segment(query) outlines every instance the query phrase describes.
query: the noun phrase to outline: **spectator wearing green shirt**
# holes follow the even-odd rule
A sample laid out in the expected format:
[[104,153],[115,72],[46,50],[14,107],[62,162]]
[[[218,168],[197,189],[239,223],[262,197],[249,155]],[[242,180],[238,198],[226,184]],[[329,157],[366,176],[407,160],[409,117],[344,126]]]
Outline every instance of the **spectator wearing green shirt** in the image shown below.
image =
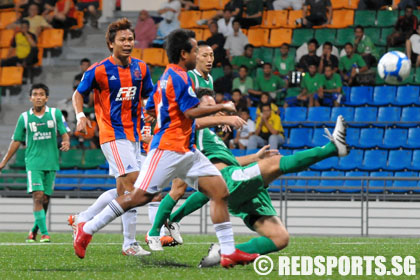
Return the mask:
[[295,70],[295,63],[294,58],[293,56],[289,54],[289,48],[290,48],[289,44],[285,43],[283,43],[280,48],[280,53],[281,55],[276,57],[274,61],[274,70],[278,72],[281,78],[286,79],[288,76],[290,72]]
[[254,88],[253,80],[252,78],[248,76],[248,69],[245,65],[241,65],[243,66],[240,66],[238,74],[239,74],[239,77],[236,77],[233,81],[233,83],[232,88],[237,89],[239,89],[244,96],[249,96],[249,90]]
[[243,55],[239,56],[234,56],[232,59],[232,65],[235,70],[237,70],[241,65],[245,65],[247,67],[250,74],[254,73],[256,69],[260,62],[260,60],[253,57],[254,46],[252,44],[248,44],[244,46],[244,51]]
[[365,62],[362,57],[358,54],[354,53],[354,49],[352,43],[345,43],[345,49],[346,55],[340,58],[339,65],[339,70],[342,78],[345,84],[351,86],[355,84],[355,79],[358,74],[365,72],[369,69],[368,68]]
[[355,34],[354,47],[356,51],[356,53],[361,55],[364,60],[369,68],[375,65],[379,56],[378,50],[377,50],[375,45],[371,39],[371,38],[364,34],[364,27],[359,25],[355,27],[354,34]]
[[263,5],[264,5],[263,1],[259,0],[243,0],[243,7],[246,8],[243,14],[241,15],[239,14],[240,18],[239,18],[242,28],[248,29],[249,27],[257,25],[260,25],[262,21],[263,9]]
[[338,107],[341,102],[343,96],[342,93],[342,84],[340,74],[334,73],[331,66],[327,65],[324,69],[324,73],[321,77],[321,85],[318,90],[318,91],[314,96],[314,100],[315,106],[321,106]]
[[271,63],[266,62],[263,66],[263,75],[257,76],[255,85],[255,89],[250,89],[249,92],[252,96],[261,96],[262,93],[265,92],[269,93],[270,97],[274,100],[276,104],[280,104],[283,99],[284,101],[284,93],[286,90],[288,85],[286,81],[277,76],[272,74],[272,67]]

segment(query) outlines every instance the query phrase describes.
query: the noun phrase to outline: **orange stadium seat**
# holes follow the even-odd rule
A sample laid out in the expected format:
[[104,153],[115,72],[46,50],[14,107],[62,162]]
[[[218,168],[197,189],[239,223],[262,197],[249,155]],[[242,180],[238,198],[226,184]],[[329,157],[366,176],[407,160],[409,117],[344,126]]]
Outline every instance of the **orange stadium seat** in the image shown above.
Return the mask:
[[18,67],[15,66],[11,67],[4,67],[0,68],[0,86],[9,86],[18,85],[22,84],[23,72],[23,67]]
[[142,49],[136,48],[134,48],[132,52],[131,56],[138,59],[142,59]]
[[269,30],[260,28],[260,29],[254,28],[256,29],[249,29],[248,32],[248,37],[249,43],[255,46],[256,47],[260,47],[264,45],[264,44],[268,42],[269,34]]
[[43,30],[39,37],[38,42],[38,47],[45,48],[49,48],[62,47],[63,45],[63,40],[64,30],[62,29],[47,29]]
[[182,11],[180,14],[180,19],[179,17],[181,28],[197,28],[199,27],[196,22],[201,19],[201,11]]
[[38,48],[38,62],[33,66],[38,67],[42,66],[43,57],[44,49],[42,48]]
[[262,27],[266,27],[270,28],[277,27],[286,27],[287,25],[288,10],[271,10],[266,12],[265,13],[265,18],[263,17]]
[[164,66],[163,61],[163,56],[164,50],[160,48],[145,48],[147,49],[143,49],[143,51],[142,60],[151,65]]
[[84,25],[84,13],[82,11],[78,11],[76,10],[73,17],[77,20],[77,25],[72,26],[71,29],[82,29]]
[[14,36],[15,31],[13,30],[0,30],[0,48],[9,47],[10,47],[12,41]]
[[201,17],[203,19],[210,19],[214,17],[218,12],[218,10],[210,10],[206,11],[203,11]]
[[300,27],[300,25],[296,25],[295,21],[302,18],[303,11],[301,10],[291,10],[290,12],[289,10],[288,23],[288,27],[295,28]]
[[204,33],[203,29],[193,28],[195,29],[190,29],[195,32],[196,37],[195,37],[197,41],[203,40],[203,31]]
[[212,35],[209,29],[207,28],[208,29],[204,29],[202,35],[202,40],[206,41],[208,38],[212,36]]
[[5,12],[0,12],[0,29],[4,29],[7,25],[16,21],[17,20],[17,16],[16,12],[12,11],[9,11]]
[[271,29],[270,35],[270,39],[267,45],[266,43],[264,46],[269,47],[280,47],[283,43],[287,43],[290,44],[292,39],[292,29]]
[[219,9],[220,7],[220,0],[199,0],[199,8],[200,10],[204,10]]
[[163,65],[161,66],[165,66],[169,64],[168,58],[166,53],[164,50],[163,55]]
[[9,52],[9,48],[1,48],[0,51],[0,59],[4,59],[7,58]]
[[331,0],[331,2],[333,9],[342,9],[347,8],[349,4],[349,0]]
[[354,21],[354,11],[352,10],[333,10],[332,24],[328,25],[328,27],[333,28],[342,28],[347,27],[353,25]]

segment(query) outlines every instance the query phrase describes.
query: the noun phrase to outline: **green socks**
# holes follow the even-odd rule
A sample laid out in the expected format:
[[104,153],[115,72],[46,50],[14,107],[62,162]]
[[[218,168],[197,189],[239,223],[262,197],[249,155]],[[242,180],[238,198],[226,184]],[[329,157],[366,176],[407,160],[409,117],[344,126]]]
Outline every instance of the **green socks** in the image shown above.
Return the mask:
[[163,225],[171,214],[172,210],[176,204],[176,203],[168,193],[161,202],[157,211],[153,225],[150,231],[149,232],[149,236],[159,236],[160,234],[160,230]]
[[259,253],[260,255],[264,255],[269,253],[278,251],[277,247],[272,240],[266,237],[263,236],[261,237],[254,238],[245,243],[238,244],[237,243],[236,248],[242,251],[250,254],[255,253]]
[[168,219],[172,222],[180,222],[181,219],[205,205],[209,200],[209,198],[202,193],[197,191],[189,196],[187,200],[183,203],[181,207],[177,209],[174,213],[170,215],[170,219]]
[[37,226],[38,226],[40,230],[42,235],[49,235],[46,224],[46,219],[45,210],[42,210],[34,212],[35,222]]
[[322,160],[333,156],[337,156],[337,149],[335,145],[331,142],[322,147],[317,147],[307,150],[295,153],[296,154],[281,157],[280,162],[280,169],[282,174],[292,173],[299,172],[305,170],[310,166]]

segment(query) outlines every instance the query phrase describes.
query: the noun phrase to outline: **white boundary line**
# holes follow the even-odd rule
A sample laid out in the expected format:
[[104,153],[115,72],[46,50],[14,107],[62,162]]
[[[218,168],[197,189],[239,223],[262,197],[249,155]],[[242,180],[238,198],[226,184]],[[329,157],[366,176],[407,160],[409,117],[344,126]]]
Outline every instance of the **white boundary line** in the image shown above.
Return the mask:
[[[57,245],[73,245],[73,243],[71,242],[53,243],[55,242],[47,243],[42,243],[38,242],[34,243],[17,243],[9,242],[11,243],[5,242],[1,243],[0,242],[0,246],[41,246],[48,245],[46,246]],[[190,242],[192,243],[188,243],[181,245],[209,245],[215,242]],[[116,245],[120,245],[123,243],[91,243],[90,246],[95,245],[107,246]]]

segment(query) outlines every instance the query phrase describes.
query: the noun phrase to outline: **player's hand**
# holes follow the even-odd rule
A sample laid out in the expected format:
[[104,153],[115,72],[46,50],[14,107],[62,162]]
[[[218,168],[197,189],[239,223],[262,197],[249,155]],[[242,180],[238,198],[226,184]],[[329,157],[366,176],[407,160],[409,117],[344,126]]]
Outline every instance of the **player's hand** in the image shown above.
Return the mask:
[[66,152],[70,149],[70,142],[68,141],[62,141],[61,144],[60,150]]
[[234,127],[236,129],[243,127],[246,123],[247,122],[238,116],[228,116],[227,125]]
[[0,162],[0,172],[6,165],[6,163],[4,162]]
[[258,159],[262,159],[274,156],[280,154],[278,150],[273,149],[269,149],[270,147],[270,145],[264,145],[256,154],[256,155]]
[[149,144],[151,141],[153,137],[152,135],[142,135],[142,139],[141,142],[143,142],[147,144]]
[[76,131],[86,134],[87,134],[87,130],[86,127],[92,128],[92,126],[90,120],[85,117],[82,117],[77,123]]
[[231,101],[221,104],[223,105],[223,110],[227,112],[236,112],[235,104]]
[[155,121],[155,117],[150,115],[151,114],[146,114],[144,118],[144,121],[147,123],[153,123]]

